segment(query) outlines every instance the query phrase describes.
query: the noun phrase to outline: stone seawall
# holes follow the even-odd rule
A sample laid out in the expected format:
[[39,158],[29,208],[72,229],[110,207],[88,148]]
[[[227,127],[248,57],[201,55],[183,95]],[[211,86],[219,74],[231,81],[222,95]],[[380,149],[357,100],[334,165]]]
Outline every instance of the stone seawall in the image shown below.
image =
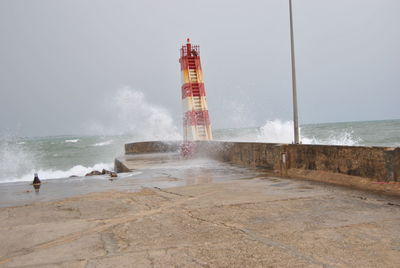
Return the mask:
[[295,173],[301,171],[321,171],[346,175],[375,179],[381,181],[399,181],[400,171],[400,148],[376,147],[361,147],[339,146],[313,145],[266,144],[264,143],[231,143],[231,146],[224,146],[224,150],[220,152],[223,160],[237,164],[261,168],[285,174]]
[[151,141],[147,142],[139,142],[135,143],[125,144],[125,154],[145,153],[166,152],[176,151],[179,150],[180,146],[180,142],[176,141],[165,142],[157,141]]
[[114,162],[114,168],[115,172],[119,173],[124,172],[130,172],[131,170],[127,167],[125,166],[124,161],[120,158],[116,158]]
[[[321,145],[305,145],[235,142],[197,142],[197,154],[211,157],[238,165],[262,169],[269,171],[277,175],[289,177],[297,177],[330,182],[343,185],[351,185],[363,188],[369,188],[368,184],[379,182],[383,183],[400,182],[400,148],[382,147],[341,146]],[[125,145],[126,154],[175,151],[179,150],[179,142],[140,142]]]

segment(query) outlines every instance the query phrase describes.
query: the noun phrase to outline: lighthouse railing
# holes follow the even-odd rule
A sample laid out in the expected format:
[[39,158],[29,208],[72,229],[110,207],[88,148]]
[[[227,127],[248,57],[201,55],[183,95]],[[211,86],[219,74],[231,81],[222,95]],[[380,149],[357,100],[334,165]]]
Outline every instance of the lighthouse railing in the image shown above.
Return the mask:
[[181,57],[190,56],[194,56],[192,52],[194,51],[197,55],[198,57],[200,54],[200,46],[196,45],[193,45],[192,47],[191,45],[191,49],[190,53],[188,53],[187,48],[187,46],[182,46],[181,51]]

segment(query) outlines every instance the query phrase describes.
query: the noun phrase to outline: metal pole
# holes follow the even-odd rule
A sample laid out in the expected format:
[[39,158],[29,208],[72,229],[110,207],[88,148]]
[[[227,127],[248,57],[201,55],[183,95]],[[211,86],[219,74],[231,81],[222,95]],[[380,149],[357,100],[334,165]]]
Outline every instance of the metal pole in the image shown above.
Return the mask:
[[289,0],[290,21],[290,25],[291,47],[291,51],[292,73],[292,84],[293,106],[293,111],[294,133],[294,141],[295,145],[300,143],[299,133],[298,116],[297,95],[296,77],[295,58],[294,40],[293,27],[293,23],[292,4],[292,0]]

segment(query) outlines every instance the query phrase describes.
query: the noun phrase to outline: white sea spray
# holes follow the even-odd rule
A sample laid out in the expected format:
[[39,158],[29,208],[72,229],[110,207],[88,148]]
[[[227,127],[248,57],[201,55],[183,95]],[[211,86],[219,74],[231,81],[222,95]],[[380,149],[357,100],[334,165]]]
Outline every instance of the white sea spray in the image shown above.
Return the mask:
[[34,156],[30,151],[25,148],[25,143],[20,141],[17,137],[10,135],[5,135],[0,138],[0,182],[8,180],[12,181],[18,178],[23,175],[26,170],[32,170],[35,165],[35,160]]
[[[280,143],[292,143],[294,139],[294,130],[293,121],[282,121],[277,119],[275,120],[268,120],[263,126],[259,128],[259,132],[256,139],[257,142]],[[339,131],[329,131],[328,136],[324,138],[325,137],[318,137],[314,136],[310,137],[301,135],[301,140],[302,144],[311,144],[334,145],[345,145],[349,146],[360,145],[362,141],[361,138],[354,135],[354,131],[351,129],[342,129]],[[300,132],[301,134],[301,127]]]
[[87,123],[87,132],[105,135],[130,135],[141,140],[180,140],[182,137],[178,128],[168,110],[162,107],[149,102],[143,92],[126,86],[116,91],[112,99],[104,102],[102,116],[100,115],[91,122]]
[[277,119],[277,120],[266,121],[266,122],[263,126],[259,128],[259,132],[257,136],[256,141],[262,142],[277,143],[291,143],[293,140],[293,122],[291,121],[282,122],[282,121]]

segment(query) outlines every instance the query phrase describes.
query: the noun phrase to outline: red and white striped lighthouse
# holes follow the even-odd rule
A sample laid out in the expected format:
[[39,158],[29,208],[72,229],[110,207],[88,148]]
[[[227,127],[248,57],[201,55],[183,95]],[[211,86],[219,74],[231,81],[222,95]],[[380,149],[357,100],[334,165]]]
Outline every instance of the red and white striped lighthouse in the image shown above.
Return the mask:
[[183,120],[183,133],[184,141],[208,140],[212,140],[212,134],[210,121],[207,104],[200,59],[200,47],[197,45],[191,45],[189,37],[187,40],[187,44],[182,46],[180,60],[182,76],[182,90],[183,112],[184,113]]

